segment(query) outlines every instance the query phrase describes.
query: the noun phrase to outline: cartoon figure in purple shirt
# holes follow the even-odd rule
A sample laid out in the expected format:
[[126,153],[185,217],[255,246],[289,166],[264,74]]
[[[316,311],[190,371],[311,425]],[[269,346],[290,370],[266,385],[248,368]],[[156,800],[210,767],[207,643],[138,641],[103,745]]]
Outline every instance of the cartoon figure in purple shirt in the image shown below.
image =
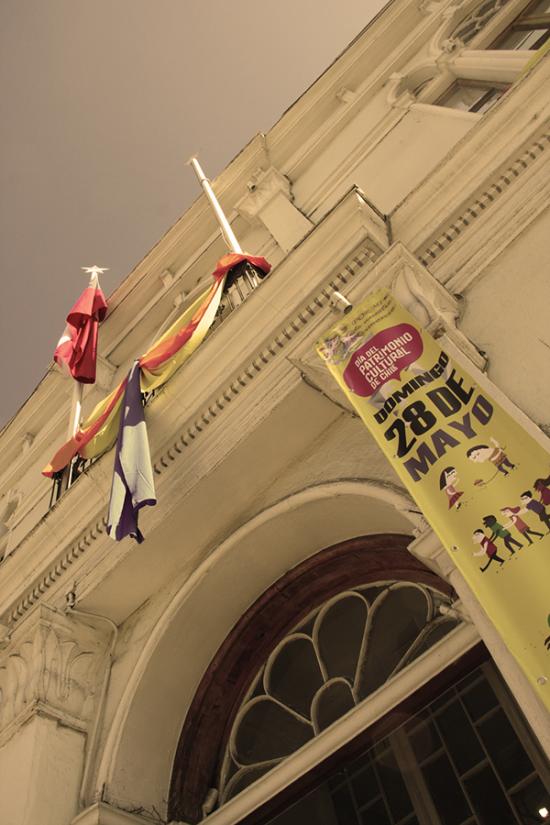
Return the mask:
[[540,501],[545,507],[550,505],[550,475],[547,479],[538,478],[534,483],[534,489],[538,492]]
[[547,528],[547,532],[550,533],[550,515],[546,510],[543,503],[534,499],[531,491],[526,491],[519,496],[523,506],[522,512],[532,511],[537,514],[540,520],[544,523]]

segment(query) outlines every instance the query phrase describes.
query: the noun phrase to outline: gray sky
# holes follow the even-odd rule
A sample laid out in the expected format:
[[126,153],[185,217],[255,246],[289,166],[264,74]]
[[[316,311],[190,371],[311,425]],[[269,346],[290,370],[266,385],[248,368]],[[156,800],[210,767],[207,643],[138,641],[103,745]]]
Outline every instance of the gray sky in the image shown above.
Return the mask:
[[44,374],[64,325],[64,317],[86,283],[79,267],[94,264],[111,267],[101,282],[108,295],[199,194],[198,184],[183,162],[196,151],[207,173],[213,178],[257,131],[265,131],[346,46],[384,4],[381,0],[1,0],[0,7],[0,246],[2,285],[0,337],[4,377],[0,408],[0,427],[14,414]]

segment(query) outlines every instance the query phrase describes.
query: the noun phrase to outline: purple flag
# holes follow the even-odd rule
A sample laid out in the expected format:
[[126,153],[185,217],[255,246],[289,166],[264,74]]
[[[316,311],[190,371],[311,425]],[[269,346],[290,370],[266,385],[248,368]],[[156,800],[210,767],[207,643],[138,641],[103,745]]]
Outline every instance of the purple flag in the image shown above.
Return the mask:
[[144,540],[138,526],[138,511],[143,506],[156,504],[156,498],[146,425],[140,391],[140,367],[136,360],[131,369],[123,400],[118,436],[117,440],[107,528],[110,536],[118,541],[129,534],[140,543]]

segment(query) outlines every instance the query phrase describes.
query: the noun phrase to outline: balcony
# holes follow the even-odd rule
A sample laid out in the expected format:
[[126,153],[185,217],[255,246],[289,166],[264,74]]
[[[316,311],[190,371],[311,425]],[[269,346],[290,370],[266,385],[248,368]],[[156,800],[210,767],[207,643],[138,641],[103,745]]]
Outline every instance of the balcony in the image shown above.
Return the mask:
[[[224,290],[214,322],[206,334],[205,340],[236,310],[241,306],[260,285],[267,276],[263,271],[248,262],[244,261],[231,270],[227,276]],[[50,498],[46,512],[50,510],[59,500],[66,491],[75,484],[78,480],[101,456],[87,460],[77,455],[72,460],[67,468],[55,474],[52,482]],[[142,395],[144,407],[150,406],[163,388],[159,388]],[[195,290],[186,303],[188,307],[197,296]],[[181,312],[185,311],[186,305],[181,305]]]

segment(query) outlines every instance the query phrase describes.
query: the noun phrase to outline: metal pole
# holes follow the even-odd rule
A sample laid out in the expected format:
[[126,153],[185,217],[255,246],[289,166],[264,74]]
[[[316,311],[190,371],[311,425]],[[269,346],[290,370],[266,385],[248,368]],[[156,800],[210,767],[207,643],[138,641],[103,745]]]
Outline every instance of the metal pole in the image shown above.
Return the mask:
[[187,163],[192,166],[201,185],[215,213],[218,222],[227,245],[232,253],[242,253],[243,251],[215,195],[210,182],[204,173],[196,157],[192,156]]

